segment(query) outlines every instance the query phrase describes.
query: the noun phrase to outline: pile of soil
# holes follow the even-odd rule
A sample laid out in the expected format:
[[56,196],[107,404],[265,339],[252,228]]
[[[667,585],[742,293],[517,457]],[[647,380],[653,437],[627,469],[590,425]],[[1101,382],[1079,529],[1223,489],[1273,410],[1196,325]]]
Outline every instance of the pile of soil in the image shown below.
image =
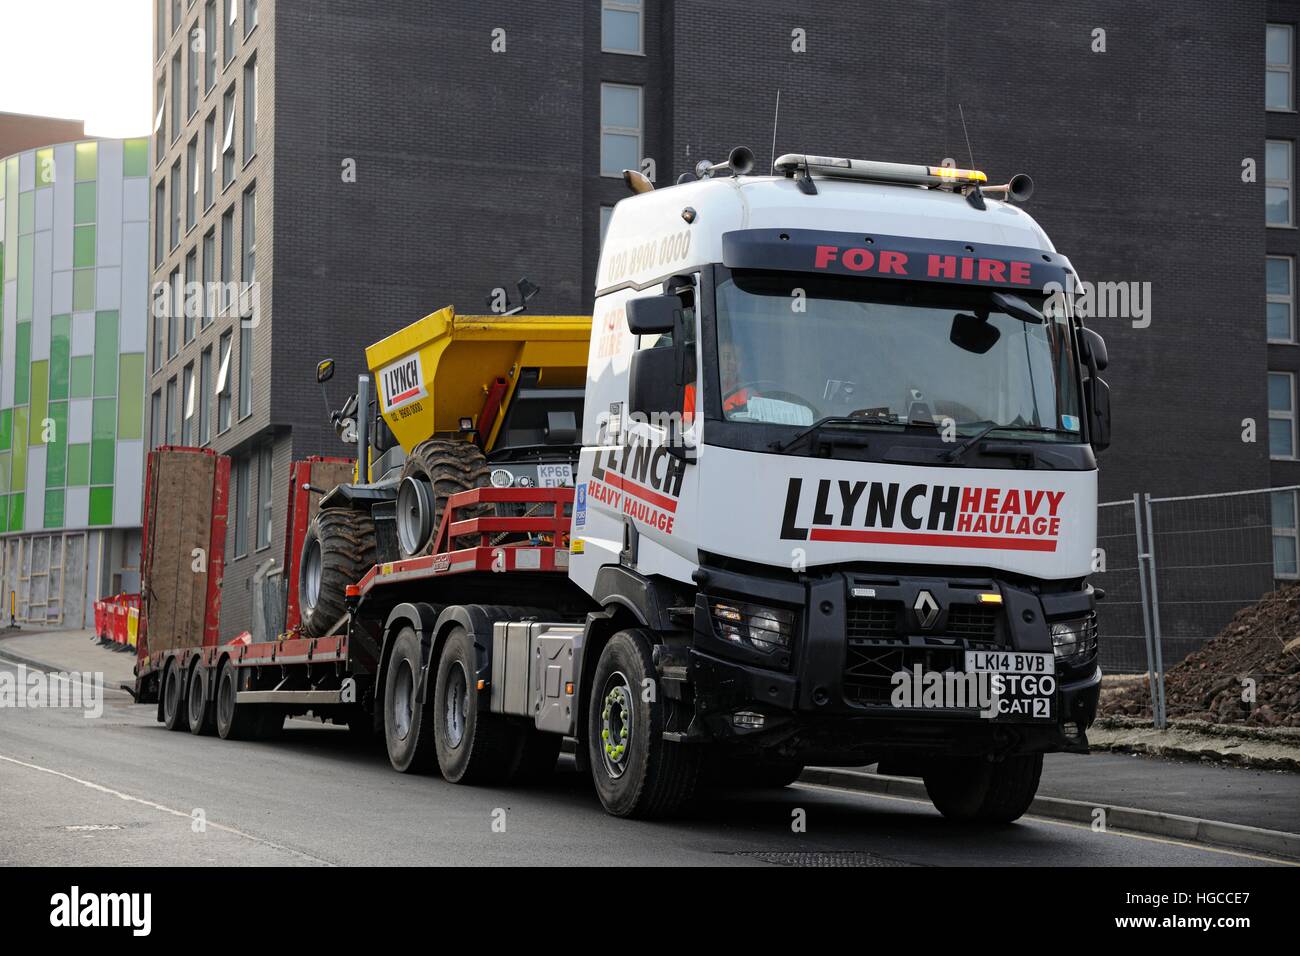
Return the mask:
[[[1300,727],[1300,583],[1268,594],[1255,605],[1239,611],[1219,635],[1166,671],[1165,690],[1168,717],[1195,719],[1215,723],[1278,727]],[[1145,676],[1102,687],[1101,716],[1151,717],[1149,684]],[[1255,681],[1255,701],[1243,700],[1247,678]]]

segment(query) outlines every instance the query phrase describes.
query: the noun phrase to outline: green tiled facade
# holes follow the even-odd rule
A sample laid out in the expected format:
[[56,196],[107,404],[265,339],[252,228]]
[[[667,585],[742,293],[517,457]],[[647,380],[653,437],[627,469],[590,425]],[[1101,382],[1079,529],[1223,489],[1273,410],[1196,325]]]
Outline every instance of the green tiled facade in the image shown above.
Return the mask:
[[148,138],[61,144],[0,158],[0,427],[0,534],[100,527],[129,528],[140,524],[143,467],[145,348],[148,313],[149,143]]

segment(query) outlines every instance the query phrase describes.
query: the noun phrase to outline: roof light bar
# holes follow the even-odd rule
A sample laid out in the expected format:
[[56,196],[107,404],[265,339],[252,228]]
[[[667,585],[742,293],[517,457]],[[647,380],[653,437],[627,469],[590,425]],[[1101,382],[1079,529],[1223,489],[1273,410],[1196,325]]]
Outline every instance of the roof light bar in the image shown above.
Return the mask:
[[789,178],[799,173],[827,178],[932,186],[977,186],[987,182],[988,178],[983,171],[936,166],[904,164],[799,154],[784,154],[774,162],[775,169]]

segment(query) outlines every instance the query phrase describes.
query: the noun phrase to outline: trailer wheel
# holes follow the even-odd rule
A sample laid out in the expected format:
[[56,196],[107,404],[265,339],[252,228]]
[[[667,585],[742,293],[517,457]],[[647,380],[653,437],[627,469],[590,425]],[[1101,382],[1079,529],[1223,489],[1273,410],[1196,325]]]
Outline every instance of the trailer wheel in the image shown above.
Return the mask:
[[403,466],[397,498],[396,519],[399,547],[402,557],[420,556],[431,553],[435,536],[443,517],[448,497],[462,491],[488,486],[490,470],[482,451],[471,442],[440,439],[428,439],[416,445]]
[[595,788],[605,809],[614,816],[651,818],[669,816],[679,809],[693,794],[700,765],[700,752],[697,748],[663,740],[665,705],[663,694],[646,695],[642,690],[657,677],[651,655],[651,633],[638,628],[617,632],[603,648],[591,686],[588,711],[587,744]]
[[449,632],[443,644],[435,680],[433,716],[438,763],[444,778],[453,783],[503,783],[513,778],[519,768],[521,741],[519,728],[501,715],[481,712],[478,706],[476,683],[476,658],[473,641],[468,631],[458,625]]
[[1015,820],[1027,811],[1037,791],[1043,763],[1042,753],[1007,757],[1002,761],[994,762],[981,758],[937,758],[926,766],[923,779],[927,792],[936,808],[946,817],[953,820],[992,823],[1007,823]]
[[357,583],[376,561],[376,536],[374,520],[370,512],[341,508],[327,508],[318,512],[305,533],[299,568],[298,594],[302,628],[306,636],[321,636],[327,633],[345,612],[346,586]]
[[421,665],[421,646],[415,631],[407,626],[398,632],[386,669],[384,685],[384,724],[386,745],[391,764],[399,772],[426,772],[433,769],[436,757],[433,735],[425,725],[428,709],[415,700]]
[[216,703],[216,727],[218,735],[223,739],[238,740],[251,738],[255,735],[260,715],[257,710],[257,705],[237,703],[239,671],[228,663],[222,666],[219,673]]
[[190,672],[187,695],[187,713],[190,732],[196,735],[211,735],[215,729],[215,708],[210,701],[206,692],[206,681],[203,667],[196,663]]
[[185,681],[182,670],[174,661],[168,665],[163,678],[162,700],[163,706],[163,724],[168,731],[186,731],[189,727],[184,688]]

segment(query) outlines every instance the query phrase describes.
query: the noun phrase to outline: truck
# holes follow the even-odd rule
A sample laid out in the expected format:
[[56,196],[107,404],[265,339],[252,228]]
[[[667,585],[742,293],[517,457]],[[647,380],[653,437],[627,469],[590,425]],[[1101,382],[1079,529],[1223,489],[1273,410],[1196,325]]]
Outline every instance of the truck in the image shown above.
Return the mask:
[[[236,737],[275,734],[288,714],[311,714],[381,736],[394,769],[438,772],[450,783],[525,783],[553,772],[564,739],[611,815],[656,818],[679,812],[700,785],[787,786],[809,765],[866,766],[921,777],[936,808],[948,819],[996,823],[1018,819],[1033,801],[1046,752],[1086,751],[1100,687],[1095,589],[1088,583],[1096,542],[1097,456],[1111,440],[1106,343],[1071,307],[1079,276],[1019,205],[1033,189],[1025,175],[993,187],[981,171],[789,153],[775,159],[772,175],[753,175],[753,155],[741,147],[658,190],[635,170],[624,173],[632,194],[614,207],[602,248],[581,382],[568,364],[555,394],[524,392],[547,462],[486,444],[499,412],[488,399],[498,368],[433,361],[452,315],[402,331],[366,353],[379,390],[375,427],[359,429],[356,479],[321,494],[315,523],[335,509],[355,513],[375,537],[305,539],[301,573],[330,562],[346,580],[336,619],[265,642],[204,643],[152,654],[137,692],[169,727]],[[407,464],[432,440],[444,459],[474,462],[461,483],[441,483]],[[505,387],[518,395],[530,366],[546,381],[546,364],[511,363]],[[352,411],[367,419],[369,377],[363,375]],[[474,386],[441,388],[440,377],[467,376]]]

